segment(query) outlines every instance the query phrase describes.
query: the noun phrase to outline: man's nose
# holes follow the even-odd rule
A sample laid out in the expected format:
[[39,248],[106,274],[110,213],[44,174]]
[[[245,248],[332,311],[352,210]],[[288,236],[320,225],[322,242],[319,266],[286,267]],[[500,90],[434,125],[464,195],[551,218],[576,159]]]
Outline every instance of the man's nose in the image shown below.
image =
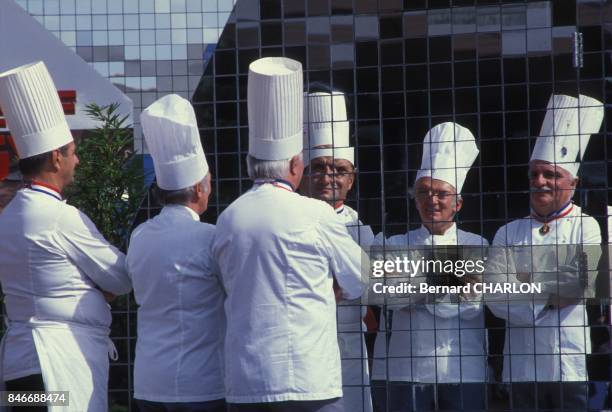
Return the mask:
[[537,174],[532,175],[531,180],[531,182],[532,186],[539,187],[545,186],[546,184],[546,180],[543,175],[544,174],[539,173]]

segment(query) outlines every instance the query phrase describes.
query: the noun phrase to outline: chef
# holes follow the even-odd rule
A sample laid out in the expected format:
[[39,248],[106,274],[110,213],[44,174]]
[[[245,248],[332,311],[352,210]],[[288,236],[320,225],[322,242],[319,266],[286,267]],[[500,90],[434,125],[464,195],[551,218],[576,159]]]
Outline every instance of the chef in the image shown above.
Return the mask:
[[160,214],[139,226],[132,234],[127,257],[127,265],[138,307],[138,333],[134,370],[134,395],[141,411],[180,410],[210,412],[225,411],[223,376],[222,372],[223,352],[222,348],[225,323],[223,308],[224,293],[209,252],[215,226],[200,222],[199,216],[206,211],[211,190],[211,177],[201,143],[193,106],[185,99],[173,94],[162,97],[143,111],[140,117],[146,143],[153,160],[157,181],[159,200],[164,206]]
[[[345,204],[347,194],[351,189],[355,181],[354,148],[349,146],[349,127],[344,94],[336,90],[331,93],[325,92],[306,93],[304,101],[304,130],[305,162],[308,171],[302,180],[300,187],[300,193],[329,203],[344,222],[353,240],[367,249],[374,239],[372,229],[360,221],[357,212]],[[372,408],[369,386],[369,375],[367,353],[363,333],[367,330],[363,320],[366,313],[366,306],[361,307],[359,299],[351,301],[342,300],[337,307],[338,339],[341,356],[344,406],[347,410],[371,412]]]
[[[582,95],[577,98],[564,95],[552,95],[549,101],[546,115],[529,164],[529,176],[531,216],[511,222],[499,229],[493,241],[493,247],[520,246],[510,253],[509,265],[501,273],[507,270],[512,281],[530,282],[539,276],[546,288],[553,279],[554,293],[548,290],[544,300],[540,297],[531,302],[490,303],[489,307],[498,316],[507,320],[503,377],[505,381],[513,383],[511,388],[513,408],[583,410],[587,407],[587,379],[586,356],[590,351],[590,335],[584,301],[579,293],[568,295],[567,287],[580,290],[574,285],[551,276],[545,269],[562,271],[561,266],[570,267],[575,257],[568,252],[579,245],[591,272],[595,273],[600,254],[601,235],[599,226],[595,219],[584,213],[572,200],[577,185],[580,162],[592,133],[598,133],[603,117],[603,106],[598,100]],[[520,260],[527,260],[533,267],[527,266]],[[580,274],[573,272],[576,280]]]
[[337,279],[343,299],[354,299],[362,296],[361,249],[350,237],[343,222],[326,203],[295,194],[303,174],[303,93],[302,68],[299,62],[286,58],[272,57],[257,60],[249,65],[248,93],[249,147],[247,162],[249,176],[254,182],[253,187],[222,212],[218,219],[212,251],[220,270],[227,295],[225,306],[227,329],[225,344],[226,397],[229,411],[343,411],[340,357],[337,340],[336,311],[333,281]]
[[[394,306],[380,324],[392,327],[389,334],[379,333],[375,343],[373,373],[375,404],[382,410],[406,411],[431,410],[435,408],[470,411],[483,409],[485,405],[486,342],[483,309],[481,301],[465,294],[454,301],[447,294],[438,303],[422,301],[405,307]],[[458,229],[454,219],[464,204],[460,194],[468,172],[479,152],[471,131],[457,124],[448,121],[434,127],[425,135],[421,167],[416,176],[414,190],[416,205],[423,226],[402,235],[393,236],[383,241],[382,234],[378,235],[374,243],[391,249],[455,245],[481,247],[488,245],[488,241],[479,235]]]
[[[116,360],[116,352],[109,338],[111,313],[102,291],[117,295],[129,293],[131,286],[125,267],[125,256],[106,241],[87,216],[64,201],[61,193],[73,181],[75,168],[79,162],[70,130],[66,121],[56,89],[44,63],[38,61],[0,74],[0,102],[20,158],[19,167],[28,186],[19,191],[0,215],[0,280],[5,297],[7,329],[2,342],[2,377],[8,390],[30,390],[69,391],[69,411],[106,411],[109,362],[109,353]],[[67,410],[62,407],[52,407],[51,410]]]

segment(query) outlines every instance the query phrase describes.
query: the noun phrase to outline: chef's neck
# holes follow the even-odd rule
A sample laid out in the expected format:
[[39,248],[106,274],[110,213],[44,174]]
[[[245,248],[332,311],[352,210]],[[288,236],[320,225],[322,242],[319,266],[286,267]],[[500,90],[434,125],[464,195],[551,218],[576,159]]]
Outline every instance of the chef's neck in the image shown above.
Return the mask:
[[340,209],[344,206],[344,201],[331,201],[329,202],[334,208],[334,210],[338,211]]
[[191,201],[183,205],[185,206],[193,211],[199,216],[201,216],[207,209],[207,204],[202,206],[201,202],[197,202]]
[[25,181],[38,182],[42,183],[57,190],[61,195],[68,184],[59,174],[51,172],[41,172],[34,175],[23,176]]
[[454,222],[450,221],[445,221],[443,222],[422,222],[423,225],[428,231],[431,235],[440,235],[440,236],[444,235],[447,231],[449,229],[454,226]]

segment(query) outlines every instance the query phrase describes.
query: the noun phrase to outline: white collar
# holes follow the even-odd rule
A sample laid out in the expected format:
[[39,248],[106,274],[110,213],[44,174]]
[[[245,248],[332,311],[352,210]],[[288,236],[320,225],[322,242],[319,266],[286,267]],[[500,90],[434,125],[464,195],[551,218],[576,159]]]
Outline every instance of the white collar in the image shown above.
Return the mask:
[[427,228],[423,224],[419,230],[421,230],[423,236],[431,240],[432,244],[437,244],[441,245],[446,244],[452,244],[457,242],[457,228],[455,223],[453,222],[452,226],[447,229],[444,234],[440,235],[431,234]]
[[59,192],[50,186],[45,184],[41,184],[40,182],[32,182],[26,186],[31,190],[36,192],[41,193],[54,198],[60,201],[64,201],[64,200]]
[[186,206],[182,205],[175,204],[172,204],[164,206],[164,210],[178,210],[176,211],[184,210],[188,211],[189,215],[196,221],[200,221],[200,218],[198,214],[192,209]]

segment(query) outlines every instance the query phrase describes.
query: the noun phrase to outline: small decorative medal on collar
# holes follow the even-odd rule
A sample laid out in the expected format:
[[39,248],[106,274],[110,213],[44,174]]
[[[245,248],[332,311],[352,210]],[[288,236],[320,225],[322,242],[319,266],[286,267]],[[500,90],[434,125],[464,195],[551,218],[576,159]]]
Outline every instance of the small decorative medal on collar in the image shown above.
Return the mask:
[[548,215],[544,217],[539,215],[533,210],[531,216],[538,221],[544,224],[539,228],[538,232],[543,236],[547,235],[550,231],[550,222],[551,222],[564,217],[570,213],[573,209],[573,205],[570,201],[564,205],[561,209]]

